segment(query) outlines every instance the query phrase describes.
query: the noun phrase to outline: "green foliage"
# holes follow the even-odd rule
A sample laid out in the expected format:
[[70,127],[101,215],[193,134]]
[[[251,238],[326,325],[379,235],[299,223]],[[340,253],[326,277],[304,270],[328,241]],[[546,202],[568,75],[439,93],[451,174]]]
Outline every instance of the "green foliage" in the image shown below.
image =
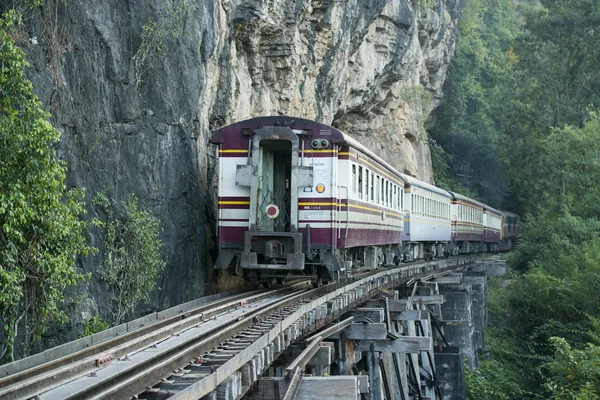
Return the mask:
[[82,334],[78,338],[86,337],[106,330],[110,328],[110,324],[104,320],[101,316],[97,315],[88,320],[84,322],[84,330]]
[[17,13],[11,10],[0,18],[0,52],[2,63],[0,71],[0,288],[0,311],[3,322],[0,331],[5,343],[0,347],[0,355],[11,361],[14,356],[14,342],[18,329],[25,335],[22,354],[27,355],[32,343],[39,339],[51,322],[64,322],[67,316],[58,308],[64,299],[64,289],[70,285],[74,285],[84,277],[74,269],[75,256],[86,254],[92,249],[86,245],[83,233],[87,224],[77,217],[83,212],[82,202],[83,190],[67,190],[65,186],[65,163],[56,159],[53,145],[59,141],[60,135],[47,121],[48,115],[33,92],[31,82],[25,79],[23,70],[28,66],[22,51],[16,47],[10,36],[11,29],[20,22]]
[[449,67],[445,90],[445,100],[438,114],[438,122],[430,135],[448,156],[445,164],[441,163],[442,171],[434,158],[437,183],[439,179],[450,189],[470,192],[490,205],[500,206],[505,194],[507,178],[503,166],[504,139],[503,128],[506,122],[503,117],[508,113],[507,106],[511,102],[506,99],[513,93],[510,86],[515,60],[510,50],[514,32],[518,31],[518,20],[513,3],[488,0],[466,2],[454,56]]
[[543,366],[547,373],[546,386],[551,395],[550,399],[557,400],[567,399],[588,400],[596,400],[600,399],[600,346],[588,342],[582,349],[575,349],[563,338],[557,337],[553,337],[549,340],[554,349],[554,359]]
[[475,370],[465,369],[465,381],[467,389],[467,399],[472,400],[478,400],[482,399],[491,400],[518,399],[525,399],[524,394],[522,389],[519,385],[519,372],[508,363],[503,363],[497,360],[485,360],[480,363],[479,368]]
[[[600,76],[597,65],[600,54],[600,0],[550,0],[505,2],[494,0],[472,0],[466,2],[454,59],[449,68],[445,91],[446,100],[437,116],[440,122],[432,132],[430,145],[437,181],[451,188],[462,185],[490,204],[515,210],[526,217],[518,247],[509,259],[515,274],[507,284],[490,286],[490,314],[496,326],[486,332],[489,358],[483,361],[479,370],[468,373],[469,398],[515,398],[598,399],[598,329],[600,314],[597,301],[600,290],[600,183],[600,119],[596,111],[600,105]],[[499,204],[504,194],[509,201]]]
[[159,237],[160,231],[160,220],[151,212],[140,208],[138,199],[132,194],[126,202],[122,202],[122,209],[119,216],[114,216],[108,207],[111,202],[105,193],[96,193],[94,200],[95,204],[100,206],[108,213],[109,221],[103,224],[106,229],[104,244],[104,264],[101,274],[101,279],[108,283],[112,291],[113,311],[113,326],[121,323],[129,312],[133,312],[136,306],[148,301],[151,291],[157,287],[157,279],[166,265],[161,254],[163,245]]
[[133,58],[136,78],[136,83],[140,86],[144,74],[151,68],[153,64],[164,52],[167,40],[179,37],[182,31],[183,22],[187,11],[187,5],[182,1],[165,2],[165,6],[159,13],[156,20],[150,20],[142,27],[141,44]]

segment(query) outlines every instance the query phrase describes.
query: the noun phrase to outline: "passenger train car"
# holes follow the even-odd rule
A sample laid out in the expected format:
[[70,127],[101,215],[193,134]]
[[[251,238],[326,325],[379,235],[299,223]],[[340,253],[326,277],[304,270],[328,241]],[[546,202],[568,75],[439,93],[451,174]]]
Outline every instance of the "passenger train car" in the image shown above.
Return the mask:
[[218,222],[217,239],[220,252],[214,268],[223,269],[234,264],[236,273],[268,284],[299,276],[310,277],[315,285],[349,277],[355,267],[377,268],[419,258],[443,257],[452,254],[500,248],[502,241],[502,213],[457,193],[449,192],[401,173],[350,136],[334,128],[314,121],[291,117],[260,117],[229,125],[214,132],[210,142],[218,146]]

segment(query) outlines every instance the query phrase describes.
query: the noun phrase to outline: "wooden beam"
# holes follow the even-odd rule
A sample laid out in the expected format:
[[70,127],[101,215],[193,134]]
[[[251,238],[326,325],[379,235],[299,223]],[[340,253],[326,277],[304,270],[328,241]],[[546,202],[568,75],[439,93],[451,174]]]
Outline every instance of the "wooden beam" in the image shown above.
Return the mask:
[[[320,377],[311,377],[303,376],[300,380],[298,391],[295,397],[296,400],[338,400],[355,399],[360,398],[360,394],[362,389],[360,385],[366,382],[368,388],[368,375],[361,376],[342,376]],[[282,377],[262,377],[255,383],[255,389],[243,397],[253,400],[281,400],[283,395],[289,387],[290,379]]]
[[355,317],[355,320],[364,320],[365,317],[372,321],[376,323],[380,323],[384,322],[384,315],[383,302],[381,307],[373,308],[375,307],[364,307],[358,308],[354,310],[349,311],[347,314]]
[[421,351],[430,349],[432,337],[407,336],[403,336],[393,340],[357,340],[356,348],[361,351],[371,351],[371,345],[373,345],[374,351],[378,352],[401,353],[418,353]]
[[472,324],[468,321],[452,320],[449,320],[445,321],[438,321],[438,324],[441,326],[469,326]]
[[462,283],[462,275],[448,275],[446,276],[441,276],[431,280],[432,283],[445,284],[453,284],[457,285]]
[[[343,330],[345,340],[375,339],[385,339],[387,336],[387,327],[385,323],[355,323],[350,325]],[[329,337],[331,339],[337,339],[341,338],[341,333],[338,333]]]
[[370,340],[366,350],[368,352],[366,355],[367,367],[370,384],[370,390],[367,398],[370,400],[379,400],[383,398],[382,381],[379,359],[381,354],[375,349],[375,345]]
[[398,299],[398,291],[394,290],[392,291],[384,291],[379,294],[379,297],[383,299],[385,298],[394,299]]
[[406,311],[394,311],[390,312],[390,319],[393,321],[410,321],[423,320],[427,319],[429,315],[429,311],[425,310],[408,310]]
[[316,399],[323,400],[343,400],[360,398],[360,393],[358,380],[358,376],[332,376],[330,377],[304,377],[301,384],[295,399],[298,400],[312,400]]
[[[414,304],[417,304],[421,301],[423,305],[442,304],[444,301],[444,295],[434,295],[432,296],[414,296],[413,299]],[[406,311],[407,309],[407,305],[410,300],[404,299],[399,300],[389,300],[390,312],[397,311],[395,312]]]
[[319,349],[320,347],[321,336],[319,336],[314,340],[313,340],[301,354],[286,368],[286,376],[291,379],[297,367],[300,367],[301,370],[304,370],[305,366],[309,362]]
[[[363,303],[363,310],[366,309],[379,309],[383,310],[385,307],[385,301],[382,299],[369,299]],[[372,321],[374,322],[378,322],[378,321]],[[384,321],[380,321],[379,322],[383,322]]]
[[306,339],[307,342],[311,342],[318,337],[320,337],[324,339],[337,332],[345,328],[350,325],[353,321],[355,317],[350,317],[346,319],[321,331]]
[[300,387],[303,375],[301,367],[296,367],[292,377],[289,385],[283,397],[283,400],[294,400],[296,397]]

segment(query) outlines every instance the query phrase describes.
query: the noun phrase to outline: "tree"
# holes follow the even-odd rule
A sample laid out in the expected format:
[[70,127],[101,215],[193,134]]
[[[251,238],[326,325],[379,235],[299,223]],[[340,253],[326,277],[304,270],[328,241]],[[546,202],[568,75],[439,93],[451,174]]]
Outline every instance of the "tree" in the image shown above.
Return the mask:
[[161,254],[163,245],[159,237],[160,231],[160,220],[153,213],[139,208],[139,200],[132,194],[127,201],[122,203],[122,208],[118,210],[120,215],[114,216],[110,210],[111,200],[102,192],[95,195],[95,203],[103,207],[108,214],[110,220],[103,224],[106,229],[104,245],[104,264],[101,274],[101,279],[108,283],[112,291],[113,325],[121,323],[129,312],[133,312],[136,306],[149,300],[151,291],[156,287],[156,280],[166,265]]
[[17,334],[22,333],[24,337],[22,355],[28,354],[31,346],[46,330],[50,321],[61,322],[66,321],[66,315],[58,308],[64,299],[64,289],[70,285],[74,285],[84,277],[74,267],[76,256],[87,254],[91,249],[84,240],[85,222],[77,217],[84,211],[81,202],[83,191],[75,189],[67,190],[65,183],[66,164],[57,159],[52,146],[59,141],[60,135],[47,120],[50,115],[43,111],[42,104],[33,93],[31,82],[25,79],[24,70],[27,66],[23,52],[15,45],[10,35],[12,28],[20,22],[18,15],[12,10],[0,17],[0,248],[0,311],[1,315],[0,334],[4,342],[0,349],[0,356],[10,361],[14,359],[14,345]]
[[[510,48],[519,22],[512,2],[499,2],[495,0],[468,0],[460,24],[455,54],[450,64],[444,90],[444,101],[438,112],[438,122],[430,134],[434,140],[430,144],[437,182],[462,193],[472,192],[474,196],[491,205],[500,206],[505,195],[506,179],[503,166],[504,127],[510,101],[506,99],[513,94],[510,88],[513,68],[516,60]],[[447,179],[449,174],[455,179]],[[449,155],[444,156],[441,149]]]

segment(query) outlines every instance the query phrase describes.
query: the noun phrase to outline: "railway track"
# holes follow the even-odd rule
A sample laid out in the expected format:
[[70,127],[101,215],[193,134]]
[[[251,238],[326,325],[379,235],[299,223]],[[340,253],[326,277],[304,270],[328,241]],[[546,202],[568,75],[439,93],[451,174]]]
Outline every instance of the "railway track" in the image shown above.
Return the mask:
[[461,268],[472,259],[458,258],[410,265],[358,274],[351,283],[336,283],[314,289],[305,283],[296,284],[269,291],[257,291],[213,301],[180,314],[110,339],[68,355],[15,372],[0,378],[0,399],[17,399],[144,398],[149,400],[169,398],[184,399],[199,398],[225,390],[229,394],[218,397],[239,399],[275,358],[291,343],[338,319],[347,310],[381,291],[416,278]]

